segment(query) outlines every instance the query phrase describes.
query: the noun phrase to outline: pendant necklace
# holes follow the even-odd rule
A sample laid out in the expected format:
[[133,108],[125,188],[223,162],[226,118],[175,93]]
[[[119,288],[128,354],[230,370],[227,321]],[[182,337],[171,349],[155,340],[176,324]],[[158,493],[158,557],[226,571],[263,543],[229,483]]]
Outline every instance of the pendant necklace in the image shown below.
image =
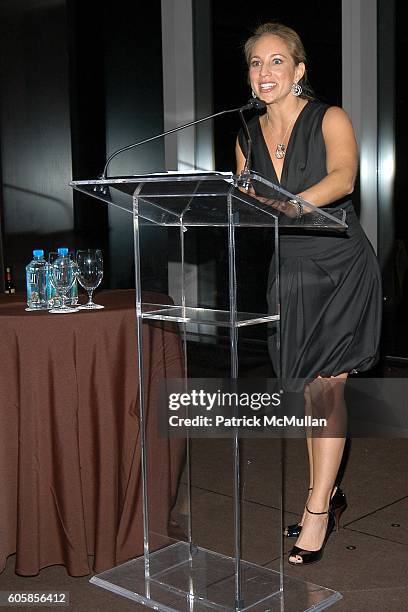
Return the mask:
[[[294,122],[297,114],[298,112],[298,108],[297,108],[292,118],[287,127],[281,143],[277,143],[275,151],[275,156],[277,159],[281,159],[285,157],[286,151],[286,147],[284,143],[289,129]],[[274,133],[274,131],[270,123],[269,119],[269,115],[267,113],[267,124],[269,127],[272,133]]]

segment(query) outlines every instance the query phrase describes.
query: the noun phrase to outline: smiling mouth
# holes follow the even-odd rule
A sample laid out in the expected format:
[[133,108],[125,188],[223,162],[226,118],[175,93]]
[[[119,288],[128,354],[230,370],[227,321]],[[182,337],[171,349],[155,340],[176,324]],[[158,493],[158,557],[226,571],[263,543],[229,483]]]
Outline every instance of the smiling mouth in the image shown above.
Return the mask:
[[260,87],[260,91],[264,93],[267,93],[273,90],[277,85],[277,83],[275,82],[268,82],[266,83],[261,83],[259,87]]

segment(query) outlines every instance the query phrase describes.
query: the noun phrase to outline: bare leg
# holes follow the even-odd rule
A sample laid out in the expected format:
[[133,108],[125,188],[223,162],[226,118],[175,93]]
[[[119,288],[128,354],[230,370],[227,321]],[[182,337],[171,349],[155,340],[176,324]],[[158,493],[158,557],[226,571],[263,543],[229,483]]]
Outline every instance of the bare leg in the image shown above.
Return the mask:
[[[328,510],[331,495],[340,464],[345,444],[345,437],[308,437],[308,447],[309,457],[312,461],[310,472],[313,483],[313,488],[307,504],[308,508],[313,512],[324,512]],[[328,430],[335,434],[345,430],[346,410],[343,394],[344,384],[348,374],[343,374],[329,379],[318,379],[309,385],[310,391],[310,402],[314,417],[323,416],[322,411],[328,420]],[[317,515],[309,514],[306,510],[304,514],[302,531],[296,543],[299,548],[312,551],[317,550],[322,546],[327,528],[328,515]],[[302,559],[298,556],[292,556],[289,561],[302,563]]]
[[307,438],[307,445],[309,464],[309,489],[313,489],[314,475],[314,469],[313,452],[313,448],[312,439],[309,435]]
[[[309,489],[313,489],[314,477],[313,447],[312,442],[312,433],[309,428],[306,432],[307,445],[309,464]],[[305,416],[313,416],[312,395],[308,384],[305,389],[304,397],[305,401]]]
[[[307,430],[306,434],[309,465],[309,487],[308,494],[306,500],[306,506],[308,503],[312,492],[313,484],[313,454],[311,434],[309,434]],[[305,415],[308,415],[312,416],[311,398],[308,386],[306,386],[304,395],[305,403]],[[306,508],[305,506],[301,519],[298,524],[302,527],[306,512]],[[289,527],[286,527],[283,533],[286,537],[288,534]]]
[[[314,467],[313,456],[313,448],[311,432],[307,431],[306,434],[307,445],[309,465],[309,489],[306,504],[309,502],[310,497],[312,493],[313,485],[313,471]],[[309,388],[307,385],[304,396],[305,398],[305,416],[309,415],[312,416],[312,411],[311,398]],[[304,509],[303,515],[299,525],[303,525],[304,519],[305,519],[306,509]]]

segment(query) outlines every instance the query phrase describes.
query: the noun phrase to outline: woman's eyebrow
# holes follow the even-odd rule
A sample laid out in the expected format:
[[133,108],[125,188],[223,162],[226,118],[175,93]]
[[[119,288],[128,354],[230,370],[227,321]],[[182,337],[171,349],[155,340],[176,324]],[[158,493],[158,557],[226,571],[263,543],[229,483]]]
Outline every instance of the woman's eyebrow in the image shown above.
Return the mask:
[[[272,53],[272,57],[280,56],[284,58],[288,57],[283,53],[278,52],[273,54]],[[251,61],[253,59],[261,59],[260,56],[255,55],[251,57]]]

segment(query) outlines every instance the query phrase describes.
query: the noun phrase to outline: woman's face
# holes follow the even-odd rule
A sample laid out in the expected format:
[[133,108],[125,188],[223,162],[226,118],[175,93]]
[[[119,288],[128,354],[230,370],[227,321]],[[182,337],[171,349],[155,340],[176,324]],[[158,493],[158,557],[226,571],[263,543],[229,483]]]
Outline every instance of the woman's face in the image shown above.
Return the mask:
[[286,42],[281,38],[275,35],[269,34],[264,34],[255,44],[252,50],[249,66],[249,76],[252,89],[258,97],[267,103],[275,102],[284,98],[289,94],[293,83],[298,81],[303,76],[305,67],[303,63],[295,65]]

